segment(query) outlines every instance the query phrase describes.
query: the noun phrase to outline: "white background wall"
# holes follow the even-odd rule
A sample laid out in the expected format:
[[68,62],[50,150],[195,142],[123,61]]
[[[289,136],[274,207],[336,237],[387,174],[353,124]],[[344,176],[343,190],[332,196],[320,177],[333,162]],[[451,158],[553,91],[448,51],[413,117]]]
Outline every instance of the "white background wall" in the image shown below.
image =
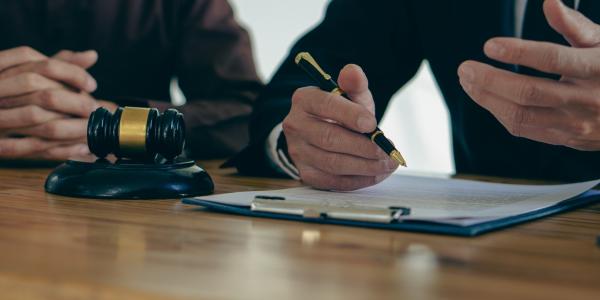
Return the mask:
[[[424,63],[415,79],[394,97],[380,126],[395,143],[408,161],[410,171],[438,173],[454,173],[454,165],[452,160],[448,113],[426,63]],[[253,42],[257,64],[261,77],[267,81],[287,54],[290,46],[302,34],[317,24],[323,16],[328,0],[230,0],[237,14],[239,20],[250,32]]]

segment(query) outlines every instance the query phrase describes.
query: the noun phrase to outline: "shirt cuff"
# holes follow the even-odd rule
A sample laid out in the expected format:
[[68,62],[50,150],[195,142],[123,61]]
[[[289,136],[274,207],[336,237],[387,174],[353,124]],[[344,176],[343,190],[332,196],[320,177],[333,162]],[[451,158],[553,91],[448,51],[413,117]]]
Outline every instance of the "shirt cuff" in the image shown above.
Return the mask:
[[265,144],[265,149],[271,165],[277,172],[288,175],[290,177],[296,180],[300,179],[299,173],[297,169],[291,162],[282,149],[278,149],[278,140],[281,134],[283,134],[282,124],[280,123],[273,128],[268,137]]

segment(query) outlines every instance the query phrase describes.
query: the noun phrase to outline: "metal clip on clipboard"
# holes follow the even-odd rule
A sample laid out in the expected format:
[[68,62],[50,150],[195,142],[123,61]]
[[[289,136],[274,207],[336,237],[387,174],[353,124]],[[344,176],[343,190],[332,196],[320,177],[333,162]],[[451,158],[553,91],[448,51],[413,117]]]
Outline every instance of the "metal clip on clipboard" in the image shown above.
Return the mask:
[[404,207],[393,207],[383,208],[381,207],[345,205],[334,205],[330,203],[319,204],[309,203],[299,200],[286,199],[285,197],[256,195],[251,205],[251,210],[253,211],[295,215],[301,216],[309,219],[322,218],[383,223],[390,223],[397,222],[401,216],[410,215],[410,208]]

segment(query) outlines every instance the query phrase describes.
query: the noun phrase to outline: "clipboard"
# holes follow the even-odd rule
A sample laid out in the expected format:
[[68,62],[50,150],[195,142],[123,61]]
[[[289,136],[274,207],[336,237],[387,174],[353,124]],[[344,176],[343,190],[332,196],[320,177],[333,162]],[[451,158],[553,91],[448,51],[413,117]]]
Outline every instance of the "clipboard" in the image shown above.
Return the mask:
[[467,226],[453,225],[438,223],[432,221],[410,220],[400,220],[399,216],[411,213],[409,208],[389,208],[385,211],[378,207],[378,211],[372,213],[376,215],[364,217],[370,207],[363,207],[356,209],[344,210],[325,207],[301,207],[292,201],[286,204],[287,199],[267,199],[272,197],[266,196],[255,198],[251,206],[241,205],[230,205],[212,201],[189,198],[182,199],[182,203],[199,206],[212,211],[245,216],[316,223],[393,230],[439,234],[468,237],[472,237],[553,215],[600,202],[600,191],[590,190],[575,197],[562,201],[555,205],[522,214],[502,218]]

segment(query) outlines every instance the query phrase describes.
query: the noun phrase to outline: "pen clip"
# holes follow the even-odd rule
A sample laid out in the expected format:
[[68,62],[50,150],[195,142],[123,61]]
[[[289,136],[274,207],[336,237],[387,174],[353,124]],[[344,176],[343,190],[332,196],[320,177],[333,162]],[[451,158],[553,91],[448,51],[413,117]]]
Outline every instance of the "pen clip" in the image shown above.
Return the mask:
[[302,60],[304,60],[310,64],[322,75],[325,80],[329,80],[332,79],[331,75],[327,74],[320,66],[312,56],[307,52],[299,52],[295,58],[295,62],[298,66]]
[[308,219],[317,219],[317,218],[383,223],[389,223],[398,222],[402,216],[410,215],[410,208],[406,207],[376,207],[359,205],[359,206],[344,204],[334,204],[326,201],[322,203],[314,203],[298,200],[286,199],[285,197],[273,196],[257,195],[251,205],[251,210],[254,211],[281,214],[296,215]]

